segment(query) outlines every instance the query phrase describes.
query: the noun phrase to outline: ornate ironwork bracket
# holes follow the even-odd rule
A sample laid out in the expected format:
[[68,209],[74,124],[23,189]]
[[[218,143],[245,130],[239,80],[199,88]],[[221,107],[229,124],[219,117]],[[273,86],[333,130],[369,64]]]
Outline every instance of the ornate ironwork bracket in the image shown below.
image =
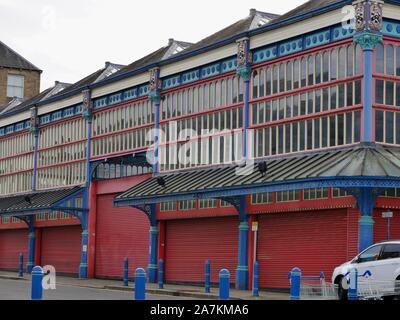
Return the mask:
[[238,197],[224,197],[218,198],[221,200],[226,202],[230,204],[234,207],[235,207],[236,211],[240,214],[241,199],[240,196],[236,196]]

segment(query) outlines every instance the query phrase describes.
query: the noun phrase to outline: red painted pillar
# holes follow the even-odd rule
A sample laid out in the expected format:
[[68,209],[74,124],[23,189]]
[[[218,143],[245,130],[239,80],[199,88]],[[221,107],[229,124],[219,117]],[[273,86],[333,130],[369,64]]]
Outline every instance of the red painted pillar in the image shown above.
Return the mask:
[[37,266],[41,266],[41,253],[42,235],[42,229],[40,228],[35,228],[35,252],[34,265]]
[[253,274],[254,254],[254,233],[252,230],[252,226],[253,222],[258,222],[258,216],[256,215],[250,215],[249,218],[249,234],[248,253],[248,257],[249,275],[249,279],[248,284],[249,282],[249,288],[252,289],[253,283]]
[[97,211],[97,181],[92,181],[90,186],[89,195],[89,210],[88,233],[88,278],[90,279],[95,277],[95,263],[96,241],[96,233]]
[[165,263],[165,249],[166,231],[166,221],[162,220],[163,221],[159,221],[158,226],[159,230],[158,247],[159,260],[162,259],[163,259]]

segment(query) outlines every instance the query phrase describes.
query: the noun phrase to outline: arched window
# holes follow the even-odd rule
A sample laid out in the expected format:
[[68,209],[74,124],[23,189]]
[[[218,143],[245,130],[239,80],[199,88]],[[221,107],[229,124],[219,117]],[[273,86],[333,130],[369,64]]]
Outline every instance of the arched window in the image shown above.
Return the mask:
[[393,45],[387,45],[385,46],[386,60],[385,64],[386,66],[386,74],[390,75],[394,75],[394,49]]
[[339,59],[338,78],[341,79],[345,77],[346,75],[346,49],[345,47],[341,47],[339,51]]
[[353,45],[349,45],[347,48],[347,76],[350,77],[354,75],[354,47]]
[[308,77],[307,84],[309,86],[314,85],[314,57],[313,55],[308,58]]
[[384,48],[382,44],[380,43],[376,45],[376,72],[380,74],[384,74]]
[[321,83],[321,55],[322,54],[318,53],[315,58],[315,83],[317,84]]
[[258,90],[259,82],[258,71],[254,71],[253,73],[252,80],[252,84],[253,84],[252,89],[253,95],[252,93],[253,99],[258,97]]
[[337,80],[337,49],[333,49],[331,53],[330,68],[330,80],[332,81]]

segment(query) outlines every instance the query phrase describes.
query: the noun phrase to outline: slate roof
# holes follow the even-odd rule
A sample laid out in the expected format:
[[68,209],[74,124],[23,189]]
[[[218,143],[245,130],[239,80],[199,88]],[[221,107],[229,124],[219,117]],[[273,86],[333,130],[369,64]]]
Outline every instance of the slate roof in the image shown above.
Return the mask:
[[[116,76],[138,69],[145,66],[157,63],[168,58],[174,54],[168,54],[172,46],[176,46],[180,47],[184,50],[181,51],[186,51],[192,44],[188,42],[173,40],[175,39],[169,39],[168,45],[161,48],[132,63],[118,71],[115,75]],[[180,53],[176,53],[177,56]]]
[[278,18],[274,21],[274,23],[286,20],[295,17],[310,13],[315,10],[330,6],[330,5],[337,4],[335,3],[340,4],[340,3],[344,5],[347,3],[351,3],[354,1],[350,0],[345,1],[343,0],[310,0],[288,12]]
[[0,40],[0,67],[12,68],[28,70],[42,72],[39,68],[34,65],[19,54],[2,42]]
[[224,40],[247,31],[251,30],[252,25],[254,20],[257,16],[267,18],[271,20],[271,21],[275,21],[280,16],[275,14],[258,11],[251,9],[250,11],[250,15],[217,32],[198,42],[194,44],[188,49],[183,52],[186,53],[200,49]]
[[8,104],[0,107],[0,117],[7,116],[8,113],[22,111],[33,106],[33,105],[37,103],[53,96],[64,92],[66,87],[67,88],[71,85],[67,83],[56,82],[54,86],[43,91],[36,96],[26,100],[20,100],[18,101],[14,99]]
[[29,193],[21,195],[0,198],[0,215],[6,215],[16,213],[20,213],[25,212],[31,210],[37,210],[44,211],[49,209],[53,206],[81,190],[84,188],[78,187],[73,187],[71,188],[67,188],[49,191],[41,191]]
[[261,175],[257,164],[246,169],[248,174],[237,174],[238,166],[228,166],[216,168],[185,171],[160,176],[166,181],[164,188],[158,184],[158,177],[152,178],[134,187],[117,197],[113,202],[117,205],[126,201],[135,200],[148,203],[155,203],[157,197],[163,196],[201,193],[208,190],[221,190],[226,191],[231,188],[266,185],[276,183],[301,181],[305,179],[316,179],[325,178],[329,179],[341,177],[367,177],[400,178],[400,148],[393,148],[371,145],[362,145],[355,148],[345,148],[327,152],[320,152],[274,159],[267,161],[267,172],[265,176]]

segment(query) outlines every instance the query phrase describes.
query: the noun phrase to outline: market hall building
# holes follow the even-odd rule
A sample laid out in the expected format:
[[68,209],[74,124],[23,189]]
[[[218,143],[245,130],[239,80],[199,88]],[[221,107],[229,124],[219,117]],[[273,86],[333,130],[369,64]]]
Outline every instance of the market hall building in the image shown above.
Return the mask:
[[[203,283],[205,260],[211,261],[211,280],[216,283],[220,268],[228,268],[232,281],[239,289],[247,289],[251,283],[253,260],[260,262],[260,288],[288,288],[288,271],[297,265],[308,275],[324,272],[329,278],[334,268],[375,242],[400,236],[400,8],[397,1],[328,1],[312,0],[282,16],[251,10],[249,16],[195,44],[170,39],[168,45],[127,66],[108,63],[101,69],[72,85],[59,83],[37,96],[9,108],[0,115],[0,270],[18,269],[19,254],[23,252],[28,271],[35,265],[53,265],[59,274],[68,274],[86,278],[122,278],[124,257],[129,257],[131,278],[136,267],[146,267],[150,282],[156,282],[159,259],[165,260],[165,280],[169,283]],[[355,7],[355,24],[349,27],[347,6]],[[389,233],[382,212],[394,211]],[[257,242],[252,228],[258,222]]]

